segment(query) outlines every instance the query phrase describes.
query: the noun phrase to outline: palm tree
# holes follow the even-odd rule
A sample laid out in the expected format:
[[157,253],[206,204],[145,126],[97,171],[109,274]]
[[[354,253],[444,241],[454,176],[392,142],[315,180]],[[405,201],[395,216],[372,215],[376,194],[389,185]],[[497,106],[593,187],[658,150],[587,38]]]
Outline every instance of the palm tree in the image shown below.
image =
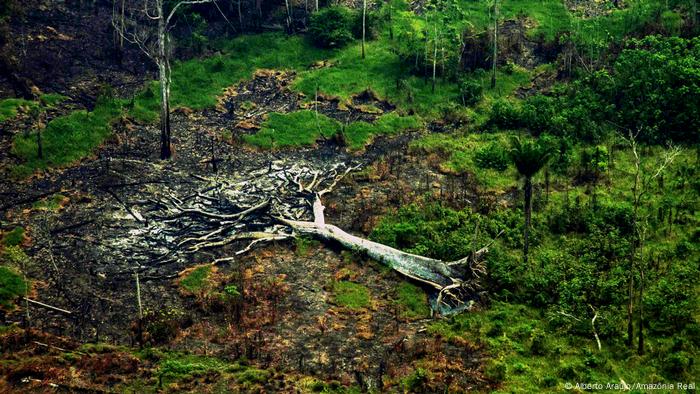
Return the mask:
[[522,141],[515,136],[511,141],[511,145],[510,156],[518,172],[524,179],[524,211],[525,217],[524,240],[524,260],[526,264],[528,260],[529,238],[529,234],[531,219],[532,177],[537,174],[547,163],[550,157],[551,152],[546,146],[530,140]]

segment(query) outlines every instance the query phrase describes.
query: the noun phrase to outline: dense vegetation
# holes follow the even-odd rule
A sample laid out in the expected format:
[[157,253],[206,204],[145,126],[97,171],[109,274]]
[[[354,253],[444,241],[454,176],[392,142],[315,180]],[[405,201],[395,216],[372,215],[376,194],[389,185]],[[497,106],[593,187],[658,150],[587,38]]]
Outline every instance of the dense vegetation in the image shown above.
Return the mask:
[[[182,56],[172,62],[170,107],[186,113],[219,110],[223,90],[249,80],[259,69],[286,70],[292,76],[288,88],[300,102],[294,111],[267,111],[260,122],[234,139],[250,151],[279,154],[329,141],[359,157],[372,142],[418,131],[405,148],[414,170],[461,183],[466,198],[458,199],[415,172],[394,180],[396,199],[375,209],[381,213],[366,232],[371,240],[414,254],[449,261],[458,260],[489,244],[485,279],[475,310],[425,322],[428,334],[453,344],[472,343],[488,352],[482,374],[502,392],[543,392],[561,390],[565,382],[692,382],[700,373],[697,356],[700,345],[700,119],[700,25],[693,0],[566,3],[558,0],[514,1],[431,0],[420,4],[393,0],[370,7],[368,15],[340,4],[321,8],[302,21],[306,35],[271,32],[230,36],[205,32],[213,17],[197,8],[179,12],[193,32],[174,34],[173,45],[198,56]],[[69,98],[58,94],[38,94],[33,99],[11,98],[0,100],[0,125],[22,119],[29,126],[11,134],[10,172],[16,181],[76,164],[110,143],[116,123],[155,128],[162,106],[159,82],[151,81],[127,95],[104,86],[91,109],[56,110]],[[130,350],[136,358],[150,361],[159,375],[147,382],[133,381],[130,388],[138,391],[158,380],[158,389],[209,375],[236,381],[243,390],[261,389],[276,373],[248,363],[155,349]],[[436,300],[432,291],[406,279],[381,297],[344,268],[323,289],[335,313],[370,314],[380,299],[392,304],[401,323],[428,319]],[[224,282],[213,264],[197,265],[179,273],[177,285],[182,297],[193,297],[215,313],[241,317],[243,300],[255,300],[238,281],[254,272],[234,273]],[[4,316],[36,287],[24,276],[33,228],[0,223],[0,310]],[[412,393],[437,391],[429,366],[416,367],[386,386]],[[178,335],[165,312],[148,310],[145,329],[153,345],[170,341]],[[56,213],[69,199],[53,191],[35,202],[22,215]],[[524,47],[493,48],[494,24]],[[314,380],[302,383],[306,391],[340,392],[349,388]],[[361,175],[371,180],[390,178],[378,169],[396,151],[387,153]],[[299,258],[316,245],[301,237],[295,246]],[[333,102],[333,111],[318,111],[321,101]],[[385,108],[358,103],[364,95]],[[260,285],[282,288],[280,277]],[[363,120],[345,121],[346,114],[360,115]],[[228,129],[216,137],[233,141]],[[11,13],[0,7],[0,19]]]

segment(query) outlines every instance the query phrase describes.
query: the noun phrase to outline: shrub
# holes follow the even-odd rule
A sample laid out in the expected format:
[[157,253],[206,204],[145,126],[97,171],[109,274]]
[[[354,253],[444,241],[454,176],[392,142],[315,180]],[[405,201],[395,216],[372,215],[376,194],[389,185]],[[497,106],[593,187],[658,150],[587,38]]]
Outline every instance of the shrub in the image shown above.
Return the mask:
[[507,375],[507,366],[505,362],[500,360],[496,360],[492,359],[488,363],[485,369],[484,374],[487,378],[493,381],[498,382],[504,381]]
[[479,168],[490,169],[494,169],[500,171],[506,170],[510,161],[507,153],[501,146],[494,142],[493,142],[478,150],[475,155],[475,163]]
[[493,104],[489,118],[489,123],[499,128],[506,129],[516,129],[522,126],[521,111],[517,106],[508,100],[500,99]]
[[314,44],[320,47],[331,48],[339,48],[344,46],[353,40],[352,28],[353,26],[353,14],[348,8],[340,6],[332,6],[327,8],[320,10],[311,16],[310,20],[309,29],[310,36]]
[[469,79],[463,81],[460,85],[460,94],[462,101],[465,106],[474,105],[478,103],[481,99],[483,95],[483,87],[479,82]]
[[18,273],[8,267],[0,266],[0,307],[7,308],[12,308],[12,303],[16,297],[24,294],[27,290],[27,284]]
[[2,238],[2,244],[6,246],[17,246],[22,243],[24,239],[24,235],[25,231],[23,227],[17,226],[12,230],[6,233]]
[[548,352],[547,338],[545,332],[539,329],[534,329],[531,335],[530,353],[534,355],[546,355]]
[[404,383],[405,388],[410,392],[418,392],[424,389],[429,377],[428,373],[425,369],[421,368],[417,368],[414,372],[405,378]]

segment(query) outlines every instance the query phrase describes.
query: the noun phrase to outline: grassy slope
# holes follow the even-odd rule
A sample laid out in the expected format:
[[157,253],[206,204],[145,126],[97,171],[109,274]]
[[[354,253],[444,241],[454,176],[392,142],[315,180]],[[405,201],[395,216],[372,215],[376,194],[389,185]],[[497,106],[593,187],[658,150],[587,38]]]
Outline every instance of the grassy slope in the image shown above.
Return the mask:
[[56,118],[49,122],[41,133],[43,157],[38,156],[36,132],[16,134],[13,143],[13,153],[22,159],[23,163],[13,169],[13,173],[18,176],[26,176],[36,170],[65,165],[87,156],[109,136],[111,132],[110,122],[120,114],[122,110],[119,102],[115,100],[101,100],[96,105],[94,111],[90,112],[83,110],[77,111],[65,116]]

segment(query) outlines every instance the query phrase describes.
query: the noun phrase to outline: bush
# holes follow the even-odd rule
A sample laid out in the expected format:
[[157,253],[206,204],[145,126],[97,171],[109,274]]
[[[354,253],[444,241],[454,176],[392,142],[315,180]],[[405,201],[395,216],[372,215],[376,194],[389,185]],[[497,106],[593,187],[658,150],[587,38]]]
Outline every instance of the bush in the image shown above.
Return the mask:
[[11,309],[13,305],[12,303],[16,297],[23,295],[27,290],[27,284],[18,273],[11,269],[0,265],[0,307]]
[[465,106],[474,105],[478,103],[481,99],[483,95],[483,88],[479,82],[472,80],[468,79],[463,81],[460,85],[460,93],[462,101]]
[[426,384],[429,378],[428,373],[425,369],[421,368],[417,368],[412,374],[405,378],[404,383],[405,388],[410,392],[416,392],[424,390]]
[[2,244],[6,246],[17,246],[22,243],[24,239],[24,235],[25,231],[23,227],[17,226],[12,230],[6,233],[2,238]]
[[339,48],[344,46],[353,40],[353,36],[352,32],[354,19],[352,11],[345,7],[339,6],[333,6],[320,10],[311,16],[310,20],[309,29],[310,36],[314,44],[320,47],[329,48]]
[[522,127],[522,115],[520,109],[513,103],[507,100],[502,99],[495,102],[492,107],[489,119],[489,123],[492,125],[502,129],[516,129]]
[[531,335],[530,353],[533,355],[537,355],[542,356],[547,354],[549,350],[548,347],[548,343],[547,338],[545,332],[539,329],[534,329]]
[[475,155],[475,163],[479,168],[490,169],[494,169],[500,171],[506,170],[510,161],[507,153],[501,146],[493,142],[488,145],[478,150]]
[[498,382],[504,381],[506,377],[507,373],[507,366],[505,362],[499,360],[495,360],[491,359],[488,363],[485,369],[484,374],[487,378],[493,381]]

